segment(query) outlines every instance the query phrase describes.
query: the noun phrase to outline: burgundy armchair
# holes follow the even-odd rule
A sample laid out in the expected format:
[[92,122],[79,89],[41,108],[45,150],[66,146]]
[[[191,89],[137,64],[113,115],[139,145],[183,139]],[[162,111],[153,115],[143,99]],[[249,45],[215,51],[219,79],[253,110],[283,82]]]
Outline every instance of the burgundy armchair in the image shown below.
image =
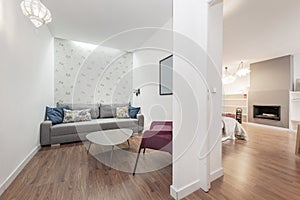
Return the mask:
[[146,148],[168,152],[172,154],[172,131],[173,127],[171,121],[155,121],[151,123],[150,130],[145,130],[142,136],[142,140],[139,149],[136,161],[133,173],[133,177],[135,174],[141,150],[144,149],[143,153],[145,153]]

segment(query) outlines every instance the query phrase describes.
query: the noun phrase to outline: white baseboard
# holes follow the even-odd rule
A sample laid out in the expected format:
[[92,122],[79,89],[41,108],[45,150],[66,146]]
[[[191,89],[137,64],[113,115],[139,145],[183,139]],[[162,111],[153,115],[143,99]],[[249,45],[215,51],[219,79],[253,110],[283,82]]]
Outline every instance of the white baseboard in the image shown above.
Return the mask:
[[[200,180],[199,180],[192,183],[180,189],[177,189],[172,186],[174,185],[171,185],[170,190],[170,194],[175,200],[179,200],[198,190],[201,189],[201,184]],[[224,171],[223,168],[221,168],[215,171],[210,174],[210,182],[212,182],[221,177],[224,175]]]
[[180,188],[182,189],[177,189],[172,186],[170,188],[170,193],[172,197],[176,200],[179,200],[200,189],[201,188],[201,184],[200,180],[199,180],[195,182],[185,186],[186,187]]
[[212,182],[223,176],[224,176],[224,172],[223,168],[221,168],[215,171],[210,174],[210,182]]
[[172,199],[178,200],[178,194],[177,196],[178,192],[177,191],[173,186],[172,184],[170,187],[170,195],[174,198]]
[[0,197],[4,192],[14,180],[23,169],[33,157],[39,150],[41,148],[40,145],[36,147],[35,147],[26,157],[18,166],[8,177],[1,185],[0,188]]

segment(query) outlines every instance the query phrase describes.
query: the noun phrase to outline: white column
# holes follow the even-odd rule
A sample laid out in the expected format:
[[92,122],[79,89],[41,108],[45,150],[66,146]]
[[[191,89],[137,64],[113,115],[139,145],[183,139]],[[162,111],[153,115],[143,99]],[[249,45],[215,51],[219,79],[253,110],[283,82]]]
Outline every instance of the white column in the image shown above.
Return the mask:
[[[213,34],[218,37],[216,41],[207,34],[220,29],[220,24],[210,26],[209,23],[217,20],[218,24],[222,18],[222,10],[218,9],[211,13],[211,7],[206,0],[192,0],[186,1],[178,0],[174,0],[174,16],[173,20],[174,40],[174,50],[173,67],[174,73],[173,82],[173,116],[174,128],[173,151],[173,183],[171,187],[171,195],[176,199],[180,199],[201,188],[205,191],[209,191],[211,179],[211,170],[221,169],[221,173],[216,175],[215,179],[223,173],[221,166],[221,143],[218,136],[221,132],[221,99],[222,89],[219,74],[221,68],[222,52],[222,32]],[[210,119],[211,117],[217,120],[212,124],[214,128],[209,129]],[[208,55],[208,51],[213,60],[217,59],[217,67],[214,67],[214,61],[211,61]],[[209,107],[211,99],[216,109],[212,110]],[[215,87],[216,93],[212,92]],[[212,155],[209,151],[212,150]],[[214,148],[211,147],[215,144]]]
[[207,50],[210,62],[208,66],[207,79],[208,83],[211,93],[211,102],[213,106],[208,113],[211,113],[209,132],[210,139],[209,140],[209,147],[211,151],[210,156],[210,181],[213,181],[219,177],[223,176],[222,159],[222,144],[221,140],[222,128],[222,123],[221,119],[222,111],[222,71],[223,44],[223,5],[222,1],[218,1],[219,3],[215,0],[213,5],[209,6],[208,13],[208,48]]

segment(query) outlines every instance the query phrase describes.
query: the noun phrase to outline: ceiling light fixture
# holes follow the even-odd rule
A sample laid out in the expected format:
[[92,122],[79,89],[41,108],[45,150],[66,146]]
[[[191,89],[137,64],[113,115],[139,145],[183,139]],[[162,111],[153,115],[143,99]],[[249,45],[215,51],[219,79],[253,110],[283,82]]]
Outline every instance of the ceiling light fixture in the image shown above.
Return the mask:
[[37,28],[52,21],[52,19],[50,11],[42,4],[40,0],[25,0],[21,2],[21,8],[25,16],[29,17],[29,18],[34,25]]
[[233,83],[236,79],[236,77],[229,73],[228,68],[229,67],[225,67],[225,72],[224,72],[222,80],[223,84],[229,84]]
[[248,67],[245,67],[243,62],[241,62],[238,67],[238,69],[236,73],[236,75],[240,77],[248,75],[251,71],[250,70]]

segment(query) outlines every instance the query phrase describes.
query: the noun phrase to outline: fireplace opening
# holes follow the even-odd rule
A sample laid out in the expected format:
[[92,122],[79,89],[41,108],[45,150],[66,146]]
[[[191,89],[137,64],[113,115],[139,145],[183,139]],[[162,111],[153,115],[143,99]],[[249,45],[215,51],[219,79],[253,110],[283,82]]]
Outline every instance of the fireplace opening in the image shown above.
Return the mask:
[[254,118],[258,118],[272,120],[280,121],[280,113],[281,107],[279,106],[268,106],[254,105],[253,116]]

